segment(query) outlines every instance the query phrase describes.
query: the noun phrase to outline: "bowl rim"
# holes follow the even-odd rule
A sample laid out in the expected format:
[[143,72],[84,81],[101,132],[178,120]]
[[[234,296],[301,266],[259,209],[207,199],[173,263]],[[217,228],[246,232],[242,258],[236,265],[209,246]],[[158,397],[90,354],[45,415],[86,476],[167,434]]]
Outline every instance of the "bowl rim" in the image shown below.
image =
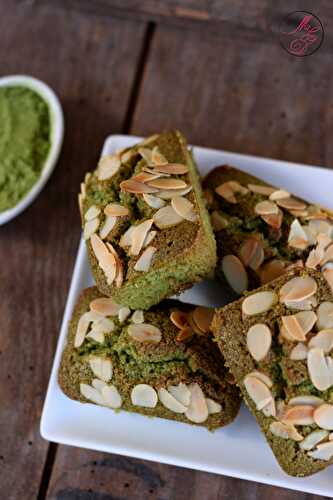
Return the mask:
[[4,224],[18,215],[32,203],[44,187],[55,167],[62,147],[64,134],[64,117],[62,107],[59,99],[53,90],[44,82],[34,77],[21,74],[23,75],[15,75],[0,77],[0,87],[20,86],[28,88],[34,91],[42,97],[47,103],[50,113],[51,128],[50,133],[50,138],[51,146],[49,152],[42,169],[39,179],[19,202],[15,206],[0,213],[0,225]]

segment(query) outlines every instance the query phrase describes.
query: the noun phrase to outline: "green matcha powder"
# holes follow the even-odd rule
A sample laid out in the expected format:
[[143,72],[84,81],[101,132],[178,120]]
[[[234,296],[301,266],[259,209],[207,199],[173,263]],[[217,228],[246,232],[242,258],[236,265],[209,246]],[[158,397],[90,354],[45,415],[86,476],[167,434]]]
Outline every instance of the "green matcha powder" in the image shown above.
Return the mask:
[[33,186],[39,178],[50,148],[50,115],[47,103],[34,91],[26,87],[0,87],[0,212],[13,207],[22,199]]

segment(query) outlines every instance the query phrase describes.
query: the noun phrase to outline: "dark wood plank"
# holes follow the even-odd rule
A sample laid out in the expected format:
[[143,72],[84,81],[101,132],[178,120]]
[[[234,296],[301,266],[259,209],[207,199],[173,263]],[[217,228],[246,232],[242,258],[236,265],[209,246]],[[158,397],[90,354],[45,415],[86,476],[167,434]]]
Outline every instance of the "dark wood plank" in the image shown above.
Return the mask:
[[332,99],[333,89],[330,83],[333,77],[330,52],[324,46],[311,56],[300,58],[288,55],[276,41],[266,43],[260,37],[251,39],[241,36],[231,37],[223,33],[219,36],[212,36],[206,30],[199,34],[195,31],[163,27],[158,29],[152,44],[149,62],[145,70],[145,77],[135,114],[132,131],[138,134],[148,134],[155,130],[179,127],[192,143],[239,152],[313,164],[332,165],[332,142],[333,112]]
[[55,89],[63,103],[66,121],[66,135],[61,159],[48,185],[33,205],[15,220],[2,227],[0,233],[0,272],[1,290],[0,313],[1,320],[0,343],[0,498],[14,499],[36,499],[49,444],[39,436],[39,421],[65,301],[70,280],[80,233],[80,226],[77,205],[77,188],[84,173],[95,164],[105,135],[122,130],[146,28],[145,24],[90,16],[77,12],[67,12],[49,7],[38,8],[33,5],[2,2],[0,21],[0,66],[2,74],[27,73],[43,79]]

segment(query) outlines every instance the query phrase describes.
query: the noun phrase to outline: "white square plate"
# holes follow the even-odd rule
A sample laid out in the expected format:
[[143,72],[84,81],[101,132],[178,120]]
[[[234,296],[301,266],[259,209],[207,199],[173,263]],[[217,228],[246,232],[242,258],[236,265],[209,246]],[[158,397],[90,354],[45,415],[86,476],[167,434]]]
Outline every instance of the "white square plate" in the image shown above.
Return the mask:
[[[41,421],[41,435],[50,441],[171,464],[260,482],[306,492],[332,497],[333,473],[332,468],[308,478],[292,478],[282,472],[254,419],[244,407],[235,421],[230,425],[213,433],[198,427],[157,418],[152,420],[138,414],[123,412],[117,414],[108,409],[88,404],[84,405],[69,399],[61,392],[57,382],[57,373],[67,334],[67,325],[77,298],[81,290],[93,284],[86,255],[85,244],[81,241],[79,248],[46,398]],[[333,209],[333,172],[320,168],[202,148],[194,146],[194,154],[202,176],[215,166],[227,163],[289,190],[301,197]],[[181,295],[182,300],[198,304],[217,306],[226,302],[217,284],[202,283]],[[132,136],[114,135],[106,140],[103,150],[103,155],[134,144],[140,139]]]

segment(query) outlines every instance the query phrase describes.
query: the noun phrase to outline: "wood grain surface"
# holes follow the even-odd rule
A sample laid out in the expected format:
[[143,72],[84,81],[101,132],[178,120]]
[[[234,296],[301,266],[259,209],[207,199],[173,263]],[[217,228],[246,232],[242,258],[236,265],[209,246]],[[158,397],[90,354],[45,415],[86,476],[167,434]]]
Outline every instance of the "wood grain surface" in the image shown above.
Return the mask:
[[[63,103],[66,122],[66,136],[60,161],[52,178],[40,196],[26,212],[0,230],[0,278],[2,297],[0,306],[0,487],[6,499],[99,500],[147,499],[158,500],[267,500],[319,500],[320,497],[166,465],[64,446],[50,445],[39,436],[39,420],[80,233],[76,197],[79,183],[85,172],[95,165],[104,137],[110,133],[126,132],[144,134],[175,127],[180,128],[192,143],[241,152],[315,164],[332,165],[332,148],[330,139],[333,125],[331,45],[330,34],[323,47],[311,57],[298,59],[288,55],[278,44],[269,27],[286,9],[286,3],[279,0],[273,4],[267,0],[246,1],[154,0],[59,0],[5,1],[0,5],[0,74],[28,73],[43,79],[55,89]],[[323,22],[333,17],[327,0],[319,0],[316,7]],[[301,6],[293,0],[287,10],[309,7],[310,1],[306,0]]]

